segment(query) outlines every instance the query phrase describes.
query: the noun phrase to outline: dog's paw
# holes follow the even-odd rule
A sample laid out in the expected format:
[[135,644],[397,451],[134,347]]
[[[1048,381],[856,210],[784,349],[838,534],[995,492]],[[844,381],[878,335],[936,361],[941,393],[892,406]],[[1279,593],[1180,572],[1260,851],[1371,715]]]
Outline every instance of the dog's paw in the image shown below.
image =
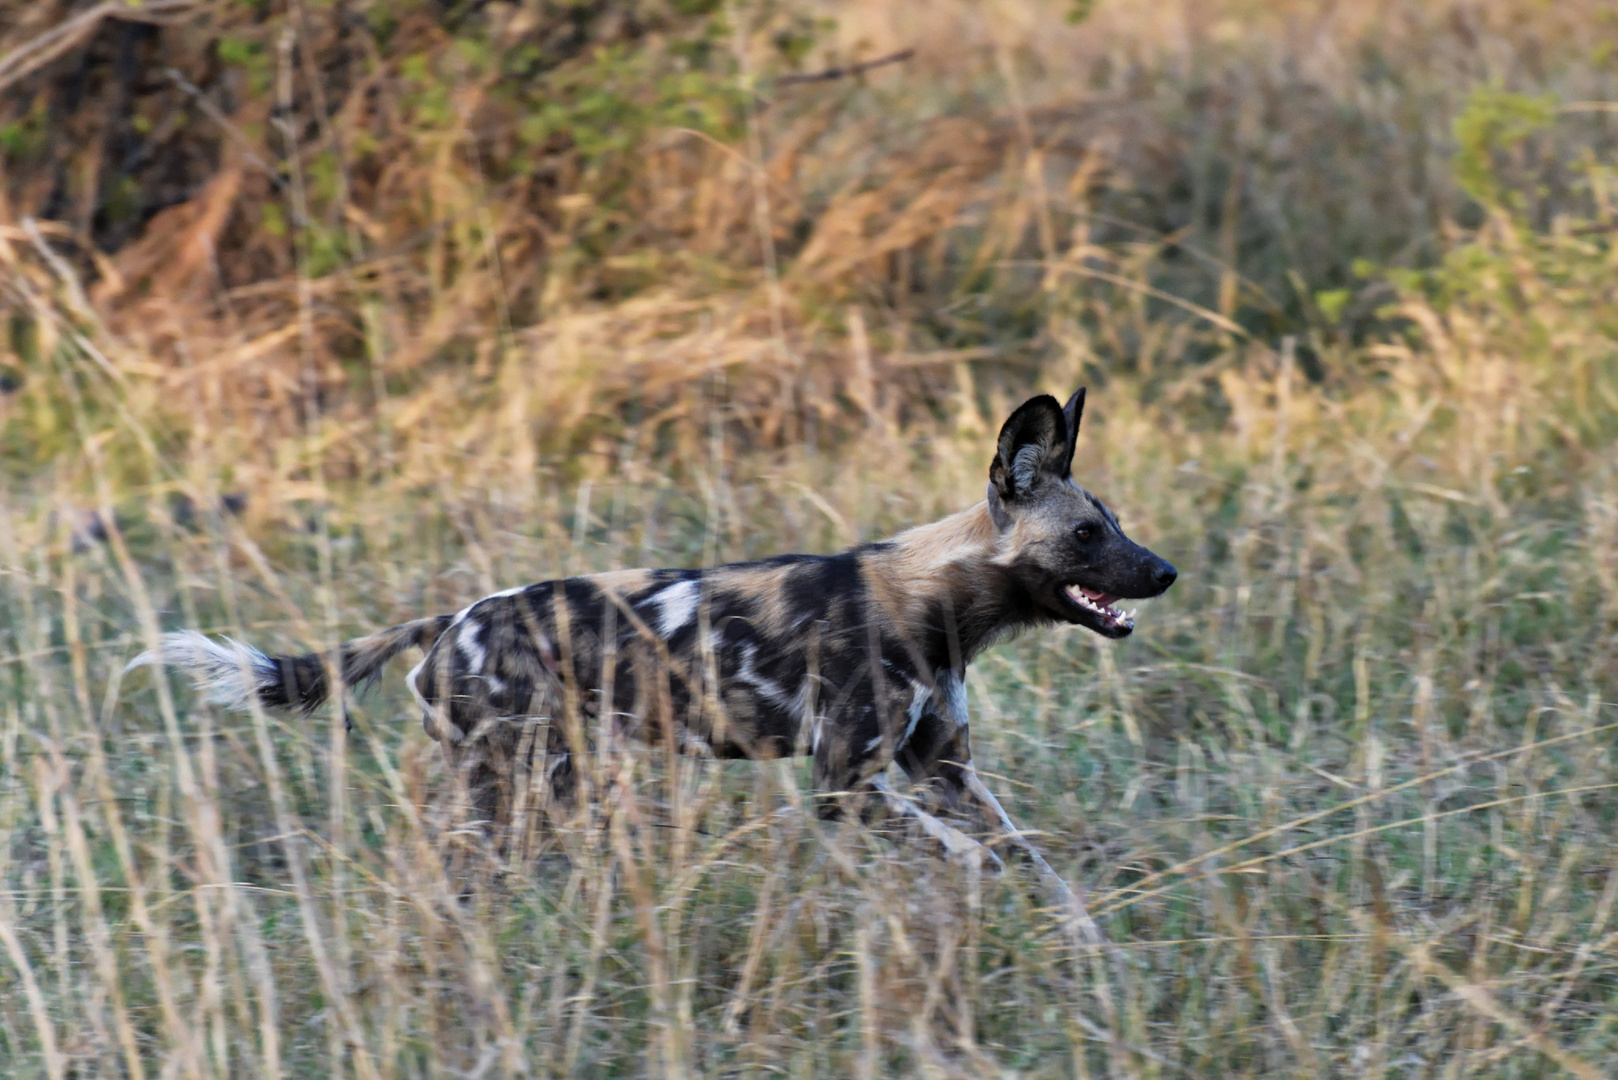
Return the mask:
[[948,845],[946,855],[948,861],[960,867],[969,869],[976,865],[981,872],[989,876],[1000,877],[1005,871],[1005,865],[1002,859],[993,851],[981,843],[963,836],[960,843]]

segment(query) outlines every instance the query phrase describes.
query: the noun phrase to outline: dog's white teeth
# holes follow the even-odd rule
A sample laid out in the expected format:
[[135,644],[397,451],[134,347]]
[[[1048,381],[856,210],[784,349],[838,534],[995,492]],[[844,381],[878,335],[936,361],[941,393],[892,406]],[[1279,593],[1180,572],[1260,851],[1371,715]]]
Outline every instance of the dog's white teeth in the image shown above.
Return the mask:
[[1091,611],[1100,612],[1100,608],[1087,596],[1077,586],[1069,587],[1067,591],[1070,598],[1079,605]]
[[1138,608],[1125,612],[1109,605],[1104,606],[1089,598],[1079,586],[1070,586],[1065,589],[1068,596],[1078,605],[1100,616],[1113,625],[1132,627]]

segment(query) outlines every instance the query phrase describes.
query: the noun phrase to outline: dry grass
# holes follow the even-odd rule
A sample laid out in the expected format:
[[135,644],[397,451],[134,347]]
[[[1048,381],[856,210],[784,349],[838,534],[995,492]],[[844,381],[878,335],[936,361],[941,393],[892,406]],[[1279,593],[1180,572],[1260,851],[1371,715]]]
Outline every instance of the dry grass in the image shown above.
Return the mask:
[[[0,399],[0,1064],[13,1076],[1522,1076],[1607,1076],[1618,1057],[1618,859],[1611,688],[1618,675],[1618,375],[1608,170],[1611,117],[1572,111],[1494,163],[1522,204],[1485,213],[1452,180],[1450,126],[1472,87],[1491,80],[1573,102],[1612,98],[1611,17],[1598,5],[1394,3],[1169,5],[1150,19],[1119,3],[1070,29],[1055,6],[945,4],[919,26],[897,5],[838,5],[826,60],[915,47],[915,57],[852,83],[781,89],[731,144],[662,131],[606,206],[496,189],[464,146],[473,103],[421,138],[387,124],[390,80],[308,129],[308,157],[374,127],[392,180],[357,169],[345,220],[366,240],[333,270],[244,223],[286,192],[227,165],[176,215],[95,262],[76,221],[24,223],[12,174],[0,241],[21,386]],[[508,864],[456,815],[452,786],[394,675],[352,717],[227,716],[121,666],[163,627],[193,626],[309,647],[558,573],[828,549],[957,509],[980,494],[994,425],[1015,398],[1093,383],[1077,470],[1182,577],[1124,644],[1046,633],[995,650],[969,678],[981,768],[1089,900],[1117,950],[1078,956],[1020,879],[975,880],[881,838],[806,820],[797,767],[669,760],[645,747],[603,764],[619,798]],[[1429,279],[1355,279],[1353,258],[1440,269]],[[141,266],[172,281],[120,294]],[[1349,290],[1333,318],[1316,298]]]

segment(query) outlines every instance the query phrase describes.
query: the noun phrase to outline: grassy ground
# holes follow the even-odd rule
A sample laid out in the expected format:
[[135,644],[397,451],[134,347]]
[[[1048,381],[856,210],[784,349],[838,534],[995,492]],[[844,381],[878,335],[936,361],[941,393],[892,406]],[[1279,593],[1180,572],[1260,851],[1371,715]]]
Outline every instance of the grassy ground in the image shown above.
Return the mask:
[[[290,192],[242,178],[230,216],[175,219],[95,263],[79,225],[0,220],[14,381],[0,402],[0,1061],[7,1076],[1113,1076],[1600,1077],[1618,1061],[1618,783],[1611,760],[1618,722],[1618,337],[1610,169],[1613,22],[1601,4],[1446,6],[1411,3],[1168,6],[1152,21],[1111,3],[1070,27],[1060,5],[945,6],[922,28],[888,5],[785,7],[840,18],[819,40],[825,62],[915,46],[915,55],[864,77],[776,90],[719,145],[663,129],[619,188],[562,206],[497,184],[426,136],[389,185],[356,163],[350,249],[333,269],[313,261],[313,233],[237,235]],[[968,679],[980,769],[1088,901],[1115,949],[1078,953],[1018,875],[981,881],[878,837],[806,820],[802,768],[679,760],[642,747],[611,763],[619,797],[506,863],[465,826],[395,670],[342,721],[222,713],[126,662],[162,629],[194,625],[279,647],[311,647],[562,572],[828,550],[956,510],[980,497],[998,419],[1024,395],[1093,387],[1075,472],[1182,575],[1122,644],[1053,631],[994,649]],[[772,56],[739,7],[730,33],[742,80]],[[218,244],[218,275],[191,277],[179,255],[200,236]],[[333,110],[334,140],[383,121]],[[311,126],[307,165],[333,145]]]

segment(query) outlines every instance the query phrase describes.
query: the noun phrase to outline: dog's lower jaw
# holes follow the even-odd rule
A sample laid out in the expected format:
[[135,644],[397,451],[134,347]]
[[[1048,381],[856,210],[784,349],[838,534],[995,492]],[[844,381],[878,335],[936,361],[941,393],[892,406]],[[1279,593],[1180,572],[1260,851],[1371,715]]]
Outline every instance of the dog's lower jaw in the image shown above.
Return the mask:
[[1069,584],[1063,588],[1063,594],[1073,605],[1096,616],[1107,630],[1123,630],[1123,637],[1133,630],[1138,609],[1123,611],[1111,605],[1116,597],[1086,589],[1078,584]]

